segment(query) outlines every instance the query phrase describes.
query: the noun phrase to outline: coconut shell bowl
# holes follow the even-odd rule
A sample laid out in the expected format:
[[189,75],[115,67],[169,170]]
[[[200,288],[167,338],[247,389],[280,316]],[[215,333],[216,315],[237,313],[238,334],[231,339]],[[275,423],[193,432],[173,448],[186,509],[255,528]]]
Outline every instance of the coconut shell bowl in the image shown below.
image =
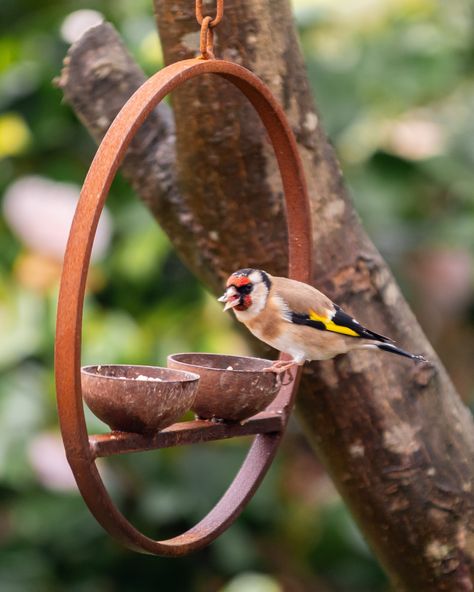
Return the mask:
[[273,363],[268,360],[251,357],[204,353],[177,353],[169,356],[167,362],[169,368],[198,374],[200,379],[195,400],[191,408],[200,419],[216,419],[228,421],[242,421],[264,410],[275,398],[281,385],[280,381],[274,373],[263,371]]
[[166,368],[147,366],[115,365],[84,366],[81,370],[81,381],[84,400],[93,413],[113,430],[146,434],[152,434],[174,423],[193,405],[197,392],[199,376],[194,373]]

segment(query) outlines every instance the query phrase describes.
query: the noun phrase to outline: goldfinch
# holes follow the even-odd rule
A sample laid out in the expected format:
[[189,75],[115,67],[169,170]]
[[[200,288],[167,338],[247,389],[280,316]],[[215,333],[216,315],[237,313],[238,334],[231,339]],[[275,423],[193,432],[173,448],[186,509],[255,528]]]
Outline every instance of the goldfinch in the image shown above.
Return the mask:
[[278,350],[291,355],[292,361],[276,361],[268,370],[278,373],[286,372],[294,364],[303,365],[305,361],[326,360],[355,349],[378,349],[410,358],[415,361],[426,361],[423,356],[410,353],[396,347],[391,339],[365,328],[322,293],[310,285],[283,277],[274,277],[264,271],[255,269],[241,269],[231,274],[227,281],[225,292],[218,300],[225,303],[224,310],[232,309],[237,317],[257,338]]

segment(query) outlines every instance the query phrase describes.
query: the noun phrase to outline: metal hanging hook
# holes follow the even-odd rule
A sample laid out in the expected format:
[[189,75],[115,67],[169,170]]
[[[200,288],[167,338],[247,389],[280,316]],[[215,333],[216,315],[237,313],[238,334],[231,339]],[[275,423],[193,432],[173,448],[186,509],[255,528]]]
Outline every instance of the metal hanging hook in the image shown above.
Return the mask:
[[213,44],[213,28],[217,26],[222,20],[224,11],[224,0],[217,0],[216,7],[216,13],[214,18],[210,16],[203,16],[202,8],[203,0],[196,0],[195,11],[197,22],[201,25],[200,40],[200,48],[201,58],[206,59],[214,59]]

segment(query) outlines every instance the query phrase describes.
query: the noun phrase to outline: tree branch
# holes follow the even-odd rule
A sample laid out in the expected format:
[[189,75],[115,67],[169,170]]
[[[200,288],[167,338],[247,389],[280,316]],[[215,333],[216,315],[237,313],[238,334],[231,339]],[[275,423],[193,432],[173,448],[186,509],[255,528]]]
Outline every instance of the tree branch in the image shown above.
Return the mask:
[[[224,19],[216,30],[216,55],[244,64],[265,80],[284,106],[299,143],[311,198],[313,231],[315,244],[313,283],[371,327],[398,340],[403,347],[425,354],[434,364],[413,366],[406,360],[359,351],[336,360],[311,364],[305,369],[297,406],[302,424],[368,540],[398,590],[410,592],[473,591],[474,568],[474,517],[472,495],[474,488],[474,434],[472,417],[461,401],[404,300],[387,267],[361,227],[345,189],[334,153],[325,137],[315,111],[287,0],[227,0]],[[276,163],[259,124],[245,99],[215,77],[202,77],[189,82],[172,96],[176,123],[176,165],[170,155],[164,168],[168,183],[162,183],[163,170],[158,161],[160,138],[156,135],[137,140],[133,149],[144,157],[140,173],[126,162],[123,170],[172,239],[182,257],[202,280],[218,292],[223,277],[238,267],[257,266],[274,273],[284,273],[287,261],[283,198]],[[105,40],[92,31],[71,50],[63,85],[66,95],[95,136],[102,117],[111,118],[108,97],[115,95],[117,104],[127,98],[131,86],[116,85],[113,74],[97,77],[94,68],[86,68],[82,81],[73,64],[97,63],[97,55],[81,51],[87,41],[114,66],[123,49],[115,50],[118,39]],[[167,63],[194,55],[199,41],[192,3],[182,0],[154,0],[157,18]],[[93,96],[105,99],[90,112],[80,107]],[[136,73],[136,66],[128,62],[125,70]]]
[[[72,45],[64,62],[64,67],[60,77],[56,82],[80,119],[98,144],[101,140],[111,123],[123,105],[133,93],[145,80],[145,75],[131,57],[111,24],[104,23],[90,29],[78,42]],[[128,151],[121,169],[122,173],[152,212],[168,235],[174,237],[181,256],[190,267],[194,270],[195,247],[187,238],[203,231],[198,226],[180,191],[176,173],[175,142],[175,127],[173,113],[167,104],[163,103],[157,107],[137,133]]]

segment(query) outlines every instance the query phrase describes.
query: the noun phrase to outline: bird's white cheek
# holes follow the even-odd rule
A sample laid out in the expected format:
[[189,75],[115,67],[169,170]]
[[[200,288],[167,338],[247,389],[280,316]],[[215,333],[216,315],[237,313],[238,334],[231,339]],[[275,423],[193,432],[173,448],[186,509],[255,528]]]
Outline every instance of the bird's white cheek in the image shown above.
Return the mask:
[[234,308],[233,310],[236,316],[239,321],[245,323],[252,319],[254,315],[249,311],[251,310],[247,310],[241,311],[243,310],[237,310]]
[[249,314],[246,318],[250,319],[255,317],[261,313],[265,309],[266,298],[265,294],[261,293],[257,290],[251,295],[251,304],[244,312]]

